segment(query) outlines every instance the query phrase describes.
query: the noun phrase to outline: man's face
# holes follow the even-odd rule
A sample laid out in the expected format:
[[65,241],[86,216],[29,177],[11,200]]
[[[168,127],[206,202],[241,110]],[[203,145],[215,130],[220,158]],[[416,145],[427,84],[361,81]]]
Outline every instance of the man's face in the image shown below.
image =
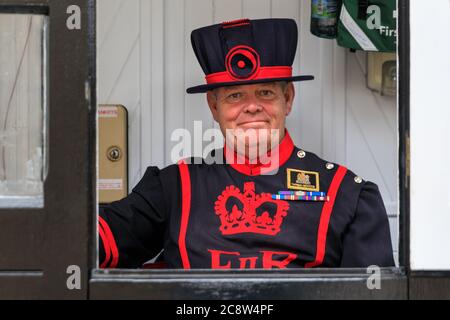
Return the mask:
[[268,83],[223,87],[207,92],[207,100],[213,116],[215,120],[219,123],[222,133],[226,135],[227,130],[242,131],[265,129],[270,132],[278,130],[280,139],[284,138],[286,117],[291,112],[295,91],[293,84],[289,83],[285,85],[273,82],[275,83]]

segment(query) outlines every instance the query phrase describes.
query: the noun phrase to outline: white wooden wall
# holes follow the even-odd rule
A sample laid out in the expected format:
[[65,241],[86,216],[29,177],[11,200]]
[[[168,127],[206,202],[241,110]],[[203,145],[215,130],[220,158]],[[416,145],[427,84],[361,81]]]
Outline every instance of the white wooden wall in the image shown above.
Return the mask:
[[366,54],[353,54],[337,46],[334,41],[320,39],[311,35],[309,30],[310,16],[310,0],[98,0],[98,103],[124,104],[129,110],[130,165],[129,169],[130,189],[138,182],[148,165],[164,166],[171,163],[170,154],[173,144],[170,139],[173,130],[179,128],[191,129],[195,120],[203,121],[204,130],[216,126],[208,110],[205,95],[186,95],[185,88],[204,82],[204,76],[196,60],[190,44],[190,32],[196,28],[228,20],[243,18],[287,17],[295,19],[299,26],[299,45],[294,68],[295,74],[314,74],[316,81],[296,83],[297,97],[293,112],[288,119],[288,127],[296,145],[313,152],[330,161],[341,163],[366,179],[378,184],[390,216],[394,247],[397,248],[397,209],[398,205],[397,160],[397,118],[396,99],[383,97],[365,88]]

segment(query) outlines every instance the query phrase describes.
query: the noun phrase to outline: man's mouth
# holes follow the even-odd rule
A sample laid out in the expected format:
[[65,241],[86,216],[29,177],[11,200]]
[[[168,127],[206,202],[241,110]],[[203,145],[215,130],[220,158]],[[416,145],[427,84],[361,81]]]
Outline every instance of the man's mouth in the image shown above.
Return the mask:
[[238,124],[237,128],[249,129],[253,128],[254,129],[263,128],[267,128],[269,124],[269,122],[267,121],[249,121],[245,122]]

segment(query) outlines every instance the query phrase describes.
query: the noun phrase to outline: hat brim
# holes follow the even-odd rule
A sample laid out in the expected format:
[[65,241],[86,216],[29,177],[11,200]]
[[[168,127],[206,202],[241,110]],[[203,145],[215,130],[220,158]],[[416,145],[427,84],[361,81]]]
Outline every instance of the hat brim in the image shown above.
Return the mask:
[[304,76],[299,76],[284,78],[257,79],[244,81],[238,81],[221,83],[207,84],[188,88],[186,91],[188,94],[203,93],[221,87],[241,85],[261,83],[275,82],[284,81],[290,82],[305,81],[314,80],[314,76],[310,75],[302,75]]

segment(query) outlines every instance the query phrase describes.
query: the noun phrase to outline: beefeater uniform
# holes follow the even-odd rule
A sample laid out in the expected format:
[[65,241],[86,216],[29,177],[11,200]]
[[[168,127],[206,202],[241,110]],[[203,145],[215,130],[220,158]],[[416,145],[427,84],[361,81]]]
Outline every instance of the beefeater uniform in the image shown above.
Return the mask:
[[[162,251],[159,259],[168,268],[255,269],[288,268],[394,266],[388,219],[378,187],[373,183],[365,181],[343,166],[323,160],[314,154],[296,147],[287,131],[279,146],[268,153],[269,161],[253,163],[247,159],[236,161],[239,156],[230,148],[214,150],[207,159],[187,159],[163,169],[149,167],[144,176],[129,196],[100,209],[99,224],[100,268],[138,268]],[[187,93],[199,93],[223,86],[278,81],[295,81],[312,80],[313,76],[292,76],[292,66],[297,46],[297,25],[292,19],[271,19],[253,20],[243,19],[194,30],[191,37],[194,51],[206,75],[207,84],[189,88]]]

